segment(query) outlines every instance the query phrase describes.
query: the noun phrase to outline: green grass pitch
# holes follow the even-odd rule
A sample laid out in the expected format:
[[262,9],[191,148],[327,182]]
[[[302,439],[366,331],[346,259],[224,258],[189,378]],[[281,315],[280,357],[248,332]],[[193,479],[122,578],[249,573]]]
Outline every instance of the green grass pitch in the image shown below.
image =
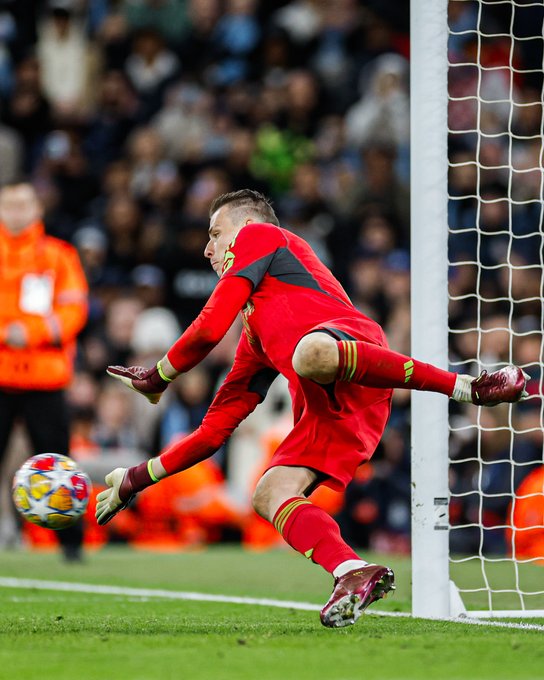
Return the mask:
[[[544,632],[411,619],[407,617],[364,616],[356,626],[332,631],[321,627],[317,612],[239,604],[174,600],[161,598],[0,587],[0,679],[85,680],[178,680],[263,680],[454,679],[503,679],[542,678],[544,674]],[[255,554],[224,546],[193,553],[153,554],[114,548],[87,555],[84,564],[62,564],[58,555],[23,552],[0,552],[0,577],[35,579],[289,600],[321,604],[329,597],[331,577],[289,550]],[[410,563],[404,558],[385,558],[397,574],[397,593],[372,608],[393,612],[409,612]],[[544,568],[536,568],[534,577],[544,581]]]

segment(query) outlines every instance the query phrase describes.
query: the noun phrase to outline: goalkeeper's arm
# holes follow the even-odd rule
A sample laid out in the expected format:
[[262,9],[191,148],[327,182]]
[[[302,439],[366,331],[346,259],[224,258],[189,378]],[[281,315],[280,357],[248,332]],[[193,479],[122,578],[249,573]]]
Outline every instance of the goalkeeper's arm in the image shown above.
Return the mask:
[[[105,477],[105,481],[108,488],[97,495],[96,514],[97,523],[103,525],[110,521],[118,512],[126,507],[138,492],[159,481],[164,477],[186,469],[210,456],[223,444],[225,440],[219,440],[212,427],[204,423],[195,432],[170,446],[159,456],[129,468],[116,468]],[[239,417],[239,422],[248,414],[240,412]],[[240,405],[246,406],[245,402],[241,400]]]
[[252,291],[252,284],[248,279],[241,277],[230,277],[221,279],[203,309],[195,320],[155,366],[148,368],[140,366],[109,366],[106,373],[119,380],[132,389],[143,395],[152,403],[157,403],[172,380],[180,374],[189,370],[202,361],[224,336],[247,301]]
[[96,516],[98,524],[106,524],[121,510],[128,505],[136,493],[157,482],[164,477],[184,470],[207,458],[220,448],[240,422],[246,418],[264,398],[271,383],[279,373],[258,358],[250,347],[244,335],[242,335],[233,366],[214,399],[201,425],[194,433],[171,445],[157,457],[130,468],[117,468],[108,474],[105,479],[108,488],[97,495]]

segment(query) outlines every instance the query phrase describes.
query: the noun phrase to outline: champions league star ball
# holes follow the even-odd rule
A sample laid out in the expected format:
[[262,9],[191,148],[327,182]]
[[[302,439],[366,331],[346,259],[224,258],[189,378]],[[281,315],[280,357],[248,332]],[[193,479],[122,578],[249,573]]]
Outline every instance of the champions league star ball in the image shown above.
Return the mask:
[[27,460],[15,474],[12,487],[12,496],[18,512],[27,520],[42,527],[57,530],[66,528],[74,524],[86,510],[92,488],[89,477],[79,469],[73,460],[63,455],[52,453],[46,453],[33,456]]

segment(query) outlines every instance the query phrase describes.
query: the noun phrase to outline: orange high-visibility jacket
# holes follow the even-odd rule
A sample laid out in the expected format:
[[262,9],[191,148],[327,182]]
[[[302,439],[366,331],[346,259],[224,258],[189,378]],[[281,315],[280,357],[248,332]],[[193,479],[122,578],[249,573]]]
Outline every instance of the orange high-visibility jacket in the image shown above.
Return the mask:
[[539,466],[528,474],[516,489],[514,502],[509,507],[506,517],[512,521],[514,532],[512,543],[512,528],[508,527],[506,531],[507,546],[514,552],[517,559],[539,559],[539,564],[544,564],[544,466]]
[[[72,378],[76,336],[84,325],[87,317],[87,282],[76,249],[68,243],[46,235],[42,223],[37,221],[17,236],[13,235],[0,223],[0,388],[31,390],[54,390],[66,387]],[[13,348],[6,344],[7,326],[13,322],[19,322],[25,327],[28,345],[24,348]]]

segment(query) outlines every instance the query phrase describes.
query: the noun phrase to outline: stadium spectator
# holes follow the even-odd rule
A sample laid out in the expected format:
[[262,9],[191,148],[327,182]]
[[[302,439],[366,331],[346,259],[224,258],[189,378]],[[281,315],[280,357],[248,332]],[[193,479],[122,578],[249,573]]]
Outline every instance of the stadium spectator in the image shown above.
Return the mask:
[[176,54],[168,49],[161,34],[150,27],[138,29],[133,37],[131,50],[125,62],[125,72],[139,96],[141,105],[140,110],[141,119],[146,123],[160,108],[164,90],[179,74],[181,66]]
[[136,95],[122,71],[118,70],[109,70],[103,74],[98,89],[96,109],[90,117],[87,124],[83,139],[84,148],[94,174],[99,176],[107,168],[108,164],[119,160],[123,154],[123,148],[130,132],[136,123],[138,116],[139,103]]
[[367,69],[373,72],[369,75],[364,73],[360,90],[364,93],[360,100],[349,109],[346,115],[347,142],[359,146],[364,146],[374,141],[394,142],[397,147],[408,147],[409,129],[408,62],[401,56],[393,53],[380,56],[371,62]]
[[129,194],[111,195],[105,208],[104,221],[104,228],[108,238],[108,251],[106,263],[107,267],[118,272],[121,281],[127,285],[130,281],[130,273],[139,262],[138,243],[142,226],[142,212],[136,199]]
[[357,215],[362,213],[370,207],[379,207],[383,210],[391,212],[394,219],[401,227],[405,235],[408,229],[410,211],[409,206],[409,192],[402,179],[397,172],[395,165],[397,154],[397,148],[394,144],[389,142],[372,141],[361,151],[363,166],[362,176],[345,199],[345,209],[352,215]]
[[83,118],[93,110],[99,69],[99,53],[94,44],[88,38],[69,4],[60,0],[53,0],[49,4],[49,15],[44,18],[40,27],[37,45],[37,55],[39,60],[43,90],[53,108],[54,116],[59,120],[78,120]]
[[241,80],[246,80],[252,71],[251,63],[256,51],[261,32],[261,28],[256,13],[258,4],[256,0],[227,0],[224,14],[219,20],[214,32],[214,41],[218,56],[217,62],[210,70],[209,74],[210,82],[218,86],[226,86]]
[[2,108],[2,118],[5,124],[19,133],[24,143],[23,172],[30,172],[34,169],[40,155],[43,142],[45,135],[52,129],[51,106],[41,87],[39,61],[33,56],[27,56],[17,64],[15,72],[15,83],[13,91]]
[[189,0],[188,5],[189,28],[179,50],[183,67],[188,75],[199,82],[206,80],[209,68],[217,61],[218,57],[215,40],[215,33],[218,22],[222,14],[219,0]]
[[125,0],[121,3],[121,11],[126,20],[129,31],[138,30],[144,28],[153,28],[165,37],[171,46],[175,48],[183,39],[188,29],[187,4],[186,0]]
[[320,29],[322,20],[320,10],[320,3],[314,0],[294,0],[276,12],[273,16],[273,21],[275,25],[279,26],[289,33],[292,39],[298,43],[307,43],[317,35]]
[[[3,187],[0,191],[0,456],[4,456],[10,435],[17,419],[21,419],[28,433],[32,447],[32,455],[51,451],[69,455],[69,415],[64,392],[72,379],[76,336],[85,324],[87,313],[87,285],[76,250],[67,243],[45,235],[42,220],[42,210],[35,191],[30,183],[16,182]],[[80,522],[58,533],[66,560],[81,559],[82,526]]]
[[59,210],[73,220],[83,219],[86,215],[88,205],[97,195],[99,189],[97,179],[93,173],[86,156],[79,135],[60,129],[55,129],[45,137],[42,149],[42,154],[35,172],[53,181],[59,193]]
[[136,433],[132,425],[131,412],[131,396],[124,391],[119,390],[117,386],[111,384],[100,390],[100,398],[97,403],[97,419],[93,435],[93,439],[102,451],[114,451],[126,449],[133,450],[137,449],[139,444]]
[[[144,264],[137,266],[131,273],[131,279],[137,295],[142,302],[145,308],[150,308],[161,307],[165,300],[165,277],[162,269],[154,265]],[[146,332],[150,340],[153,336],[155,331],[151,330]],[[137,353],[142,350],[136,348]],[[170,314],[167,309],[163,311]],[[156,329],[156,331],[161,331],[164,329]],[[138,318],[141,319],[142,315]]]

